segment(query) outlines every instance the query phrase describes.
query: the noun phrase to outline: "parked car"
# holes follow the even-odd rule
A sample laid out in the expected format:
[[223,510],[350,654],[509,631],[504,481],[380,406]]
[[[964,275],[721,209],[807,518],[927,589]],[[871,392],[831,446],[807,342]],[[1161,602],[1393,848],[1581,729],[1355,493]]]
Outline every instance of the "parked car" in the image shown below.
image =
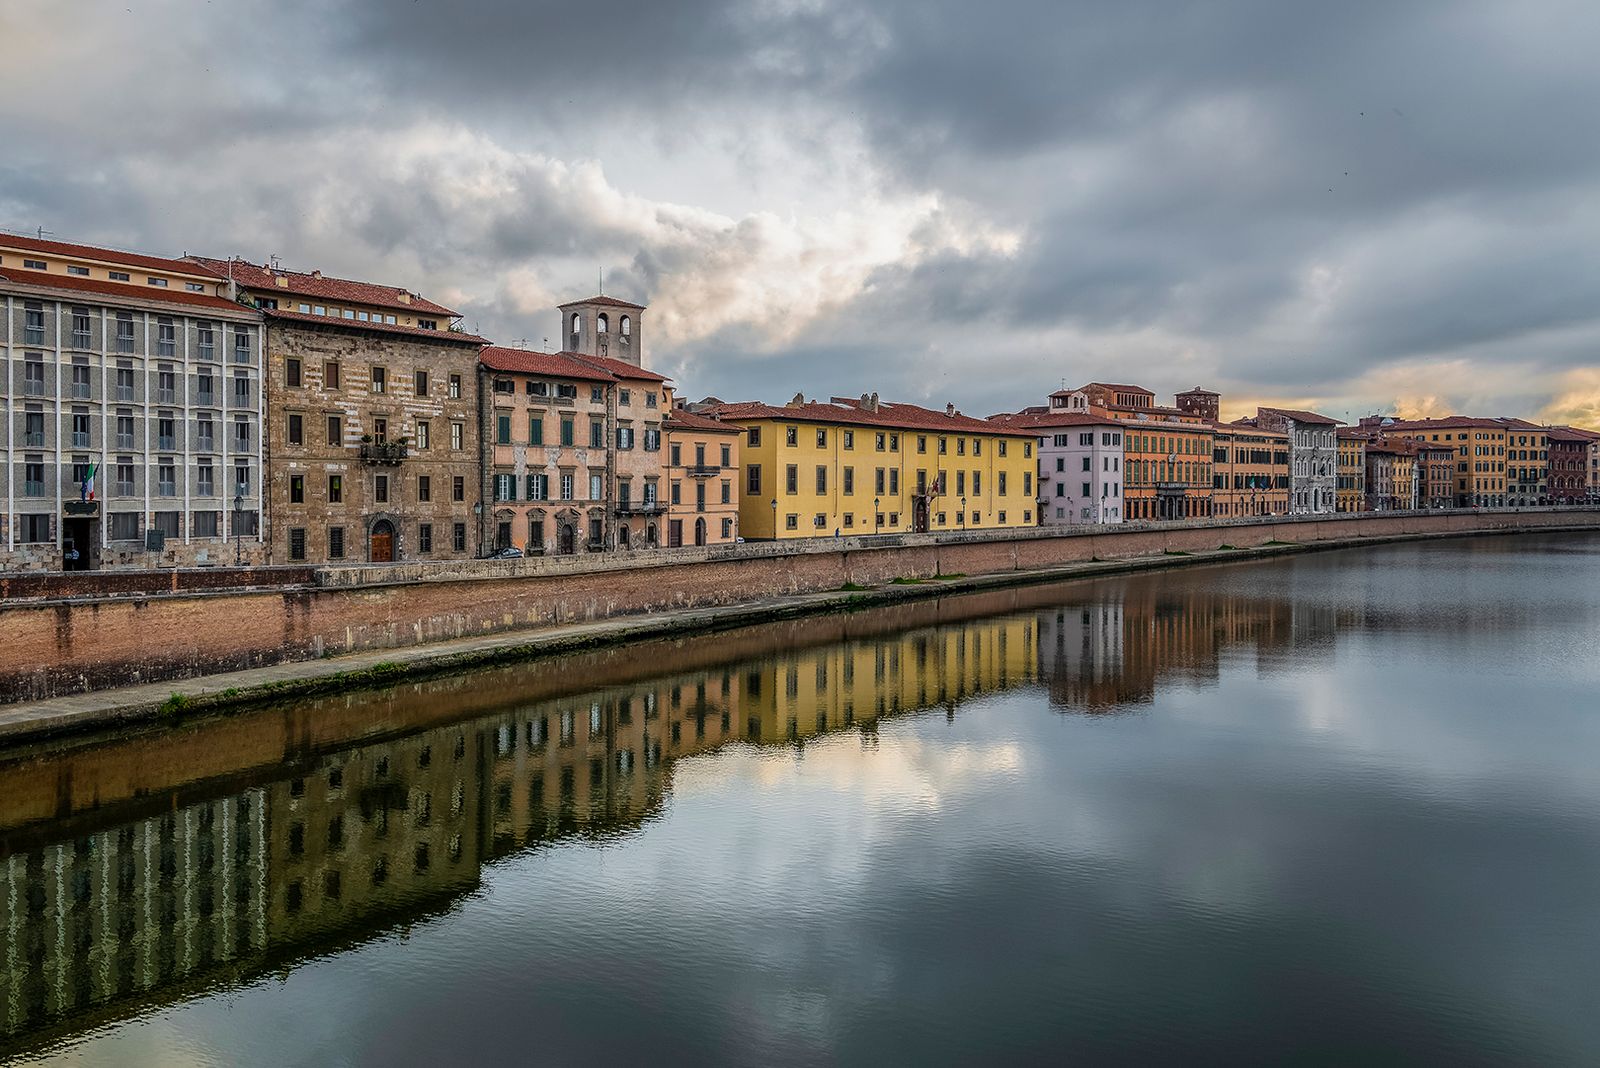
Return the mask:
[[513,546],[508,546],[493,554],[493,558],[501,559],[518,558],[523,558],[523,551]]

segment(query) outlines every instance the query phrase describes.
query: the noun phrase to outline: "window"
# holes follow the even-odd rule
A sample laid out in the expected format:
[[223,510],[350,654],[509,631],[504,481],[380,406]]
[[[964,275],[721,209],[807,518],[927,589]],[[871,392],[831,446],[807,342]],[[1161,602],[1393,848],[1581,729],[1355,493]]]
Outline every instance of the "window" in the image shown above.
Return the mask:
[[84,409],[74,409],[72,415],[71,446],[77,448],[90,448],[90,430],[91,422],[89,412]]
[[798,514],[791,513],[786,515],[786,528],[790,530],[796,530],[798,527]]
[[721,497],[721,503],[726,504],[731,504],[731,481],[724,479],[720,483]]
[[720,449],[720,465],[725,468],[731,466],[731,446],[727,444],[723,444]]
[[302,385],[302,363],[298,358],[287,358],[285,365],[285,371],[286,385],[290,387],[298,387]]
[[[432,523],[420,523],[418,530],[418,552],[424,554],[430,554],[433,550]],[[460,549],[464,549],[465,536],[463,524],[457,524],[462,530]]]
[[217,511],[193,511],[190,516],[190,526],[192,535],[196,537],[217,537],[220,533],[220,516]]
[[798,492],[798,470],[797,465],[791,465],[786,466],[786,492],[789,494],[794,494]]
[[31,497],[45,497],[45,466],[42,456],[28,456],[24,463],[24,496]]
[[603,484],[603,475],[596,473],[591,473],[589,481],[589,500],[602,500],[604,497]]
[[453,476],[452,489],[452,500],[456,502],[463,502],[465,498],[465,480],[464,476]]
[[380,474],[375,476],[374,485],[374,500],[380,503],[387,503],[389,500],[389,476]]
[[747,429],[747,443],[751,446],[759,446],[761,442],[761,428],[758,426],[753,426]]
[[128,282],[132,281],[128,272],[114,271],[108,271],[108,276],[112,281],[123,282]]
[[681,492],[681,483],[675,480],[670,483],[670,500],[673,505],[677,505],[682,503]]
[[345,532],[343,527],[329,527],[327,533],[328,557],[335,560],[343,559],[345,554],[344,538]]
[[495,475],[494,492],[494,498],[496,502],[515,501],[515,474],[501,473]]
[[25,357],[24,366],[24,395],[40,397],[45,395],[45,380],[44,363],[40,354],[29,354]]
[[848,466],[843,468],[842,475],[842,492],[847,495],[853,494],[854,488],[854,468]]
[[415,444],[417,449],[426,450],[430,448],[431,442],[431,428],[428,420],[417,420],[416,427]]
[[247,329],[243,327],[235,327],[234,332],[234,363],[249,363],[251,358],[251,346],[250,335]]
[[[605,426],[603,421],[591,420],[590,427],[589,443],[591,448],[603,448],[605,440]],[[621,435],[619,430],[619,443]]]
[[619,389],[619,405],[628,407],[631,403],[631,391],[627,389]]
[[560,491],[560,499],[566,501],[573,500],[575,488],[574,481],[574,475],[569,472],[565,472],[560,475],[559,485]]
[[560,445],[564,447],[571,447],[574,443],[574,422],[571,417],[563,416],[560,421]]
[[176,448],[175,421],[173,412],[163,411],[158,413],[157,426],[157,448],[163,450],[172,450]]
[[387,379],[386,368],[379,366],[374,366],[371,370],[371,392],[375,394],[382,394],[386,392],[386,387]]
[[176,495],[175,474],[175,464],[169,459],[164,459],[157,465],[157,479],[158,495],[165,497],[172,497]]
[[541,413],[534,412],[529,414],[528,428],[528,439],[530,445],[543,445],[543,417]]
[[306,532],[304,528],[290,528],[288,536],[288,551],[290,560],[301,561],[306,560]]
[[210,460],[202,460],[197,463],[196,470],[196,487],[197,495],[206,497],[215,496],[214,467]]
[[342,421],[340,415],[327,415],[326,420],[326,436],[328,445],[337,447],[343,445],[342,428]]
[[329,503],[342,503],[342,475],[336,474],[331,474],[328,476],[327,497]]
[[44,312],[41,304],[29,302],[25,305],[24,344],[44,345]]
[[287,444],[295,446],[304,445],[303,415],[296,413],[289,413],[287,417]]
[[747,468],[747,494],[761,494],[761,466],[757,464],[749,464]]
[[324,388],[335,390],[340,389],[340,363],[336,361],[325,361],[323,367]]
[[504,445],[511,443],[511,418],[509,414],[498,414],[496,418],[496,443]]
[[819,448],[826,447],[827,441],[827,431],[821,427],[816,430],[816,443]]
[[247,451],[250,446],[250,425],[247,419],[243,416],[236,418],[235,425],[234,447],[236,451]]
[[526,499],[530,501],[543,501],[549,499],[548,476],[544,474],[531,474],[526,477]]
[[462,376],[458,374],[450,374],[448,381],[448,397],[451,399],[459,399],[462,394]]
[[797,427],[786,427],[786,444],[790,446],[797,445]]
[[600,386],[591,386],[591,403],[603,403],[604,399],[604,387]]
[[453,547],[455,552],[463,552],[466,548],[466,523],[458,522],[453,525]]
[[131,312],[118,312],[116,323],[116,351],[123,353],[131,353],[135,351],[133,318]]
[[429,376],[429,372],[425,370],[418,370],[414,372],[414,394],[418,397],[426,397],[429,393],[430,383]]

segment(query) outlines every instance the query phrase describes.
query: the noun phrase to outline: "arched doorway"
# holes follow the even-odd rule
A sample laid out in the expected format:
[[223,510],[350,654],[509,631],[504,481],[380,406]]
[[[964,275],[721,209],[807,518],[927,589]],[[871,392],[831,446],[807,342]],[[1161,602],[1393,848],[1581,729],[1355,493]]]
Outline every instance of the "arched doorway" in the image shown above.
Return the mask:
[[570,522],[562,522],[558,529],[558,553],[565,555],[575,553],[576,535],[575,526]]
[[694,530],[694,545],[698,547],[707,545],[707,526],[704,518],[697,518]]
[[375,563],[393,562],[395,558],[395,534],[393,525],[388,519],[381,519],[373,524],[369,537],[369,561]]
[[626,524],[619,526],[618,533],[619,547],[625,549],[630,548],[630,535],[629,528]]
[[646,535],[646,545],[650,548],[656,548],[658,545],[658,532],[656,524],[650,523],[647,528]]

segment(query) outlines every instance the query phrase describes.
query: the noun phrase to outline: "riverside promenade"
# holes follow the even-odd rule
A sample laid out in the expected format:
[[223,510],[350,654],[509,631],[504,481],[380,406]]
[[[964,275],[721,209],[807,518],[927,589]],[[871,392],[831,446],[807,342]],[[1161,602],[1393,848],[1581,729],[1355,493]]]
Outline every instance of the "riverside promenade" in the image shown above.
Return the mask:
[[[864,538],[834,548],[828,541],[736,546],[738,561],[786,571],[790,581],[736,596],[751,585],[711,587],[715,594],[674,604],[664,579],[691,577],[708,563],[600,558],[604,566],[579,571],[575,561],[483,561],[468,565],[341,569],[316,575],[323,591],[383,602],[394,590],[462,588],[466,600],[482,607],[480,591],[495,591],[490,600],[560,595],[559,584],[574,574],[631,583],[630,573],[644,571],[667,602],[635,606],[618,596],[605,610],[519,623],[516,613],[504,613],[501,626],[414,641],[421,628],[390,630],[393,639],[335,651],[322,644],[313,655],[265,646],[272,627],[204,634],[198,645],[242,637],[254,642],[256,663],[141,677],[141,667],[182,653],[159,628],[143,632],[138,662],[100,676],[102,684],[27,699],[25,682],[0,709],[0,745],[131,722],[163,719],[598,647],[1002,587],[1156,569],[1240,561],[1329,548],[1455,536],[1600,529],[1600,510],[1468,512],[1215,524],[1189,524],[1040,538],[978,536],[881,547]],[[125,610],[136,617],[167,601],[202,615],[236,610],[239,599],[293,601],[316,592],[299,587],[281,590],[242,590],[0,602],[0,641],[19,619],[94,617]],[[1037,553],[1039,543],[1077,559],[1031,566],[1003,566],[993,552],[1013,561]],[[557,576],[519,574],[538,564],[557,564]],[[962,561],[988,565],[968,572],[949,565]],[[71,679],[71,662],[56,669],[54,677]]]

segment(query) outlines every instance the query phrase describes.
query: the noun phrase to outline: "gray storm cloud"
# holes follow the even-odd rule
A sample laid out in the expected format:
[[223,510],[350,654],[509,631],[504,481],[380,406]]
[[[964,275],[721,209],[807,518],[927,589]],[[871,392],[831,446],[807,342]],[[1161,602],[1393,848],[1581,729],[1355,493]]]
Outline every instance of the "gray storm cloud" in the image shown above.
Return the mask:
[[652,357],[695,394],[779,396],[872,390],[987,412],[1031,403],[1061,381],[1113,374],[1167,391],[1205,381],[1242,404],[1267,397],[1343,411],[1476,409],[1565,419],[1600,410],[1596,98],[1600,77],[1586,50],[1600,35],[1600,8],[1583,3],[1012,3],[608,0],[588,5],[501,3],[62,4],[16,0],[0,10],[0,226],[49,228],[68,240],[261,257],[415,286],[458,305],[480,329],[505,339],[548,335],[555,301],[585,290],[603,266],[611,289],[652,303]]

